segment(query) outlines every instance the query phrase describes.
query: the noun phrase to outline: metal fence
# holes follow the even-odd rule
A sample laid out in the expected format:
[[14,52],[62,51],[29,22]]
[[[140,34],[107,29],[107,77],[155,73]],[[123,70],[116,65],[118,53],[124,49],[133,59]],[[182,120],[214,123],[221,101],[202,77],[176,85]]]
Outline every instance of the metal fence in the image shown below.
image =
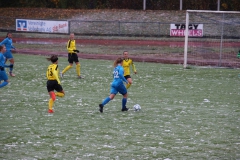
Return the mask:
[[112,21],[81,21],[73,20],[71,21],[70,22],[70,32],[72,32],[83,35],[112,35],[121,36],[125,35],[130,36],[152,36],[169,35],[170,30],[169,29],[169,24],[162,23],[158,22],[132,22]]
[[[172,23],[157,22],[140,22],[112,21],[89,21],[75,20],[71,20],[70,23],[70,32],[73,32],[77,34],[84,35],[104,35],[125,36],[137,36],[158,37],[162,37],[160,36],[169,37],[170,35],[170,25]],[[216,23],[210,22],[199,22],[204,25],[204,37],[215,37],[220,34],[218,34],[218,27],[214,27]],[[239,38],[240,32],[240,30],[239,25],[232,25],[230,22],[229,25],[225,30],[225,38]],[[174,24],[185,24],[185,22],[172,22],[173,25]]]

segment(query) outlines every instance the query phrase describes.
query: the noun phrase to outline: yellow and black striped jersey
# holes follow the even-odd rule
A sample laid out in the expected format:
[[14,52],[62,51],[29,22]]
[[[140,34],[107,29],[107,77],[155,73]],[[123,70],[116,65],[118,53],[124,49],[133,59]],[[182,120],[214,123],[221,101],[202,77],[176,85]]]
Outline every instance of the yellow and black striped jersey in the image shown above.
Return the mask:
[[67,44],[67,47],[68,53],[76,53],[72,50],[76,50],[75,41],[76,40],[69,40]]
[[132,68],[135,73],[136,71],[136,69],[134,64],[133,63],[132,59],[128,58],[123,60],[124,75],[124,76],[129,75],[130,75],[130,65],[132,65]]
[[58,75],[59,74],[58,65],[56,64],[52,64],[48,66],[46,74],[48,80],[57,80],[60,85],[60,81]]

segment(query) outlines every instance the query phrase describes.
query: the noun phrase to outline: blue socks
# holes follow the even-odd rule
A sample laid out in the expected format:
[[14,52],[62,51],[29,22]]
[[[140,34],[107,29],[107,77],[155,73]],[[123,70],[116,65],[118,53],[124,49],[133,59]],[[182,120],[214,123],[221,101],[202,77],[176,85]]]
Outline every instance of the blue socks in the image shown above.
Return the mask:
[[0,88],[1,88],[7,85],[9,83],[5,81],[4,82],[0,84]]
[[[126,108],[127,98],[123,98],[122,101],[122,109],[125,109]],[[108,97],[104,99],[102,103],[103,106],[107,104],[111,99]]]
[[126,108],[127,98],[123,98],[122,101],[122,109],[125,109]]
[[102,103],[103,106],[107,104],[111,99],[108,97],[104,99]]

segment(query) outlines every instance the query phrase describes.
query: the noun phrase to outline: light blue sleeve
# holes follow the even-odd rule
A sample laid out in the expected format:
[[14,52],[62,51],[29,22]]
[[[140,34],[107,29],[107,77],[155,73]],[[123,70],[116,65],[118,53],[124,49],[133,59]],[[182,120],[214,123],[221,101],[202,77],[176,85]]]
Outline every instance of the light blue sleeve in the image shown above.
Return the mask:
[[5,45],[7,40],[6,38],[1,42],[0,43],[1,47],[4,43]]

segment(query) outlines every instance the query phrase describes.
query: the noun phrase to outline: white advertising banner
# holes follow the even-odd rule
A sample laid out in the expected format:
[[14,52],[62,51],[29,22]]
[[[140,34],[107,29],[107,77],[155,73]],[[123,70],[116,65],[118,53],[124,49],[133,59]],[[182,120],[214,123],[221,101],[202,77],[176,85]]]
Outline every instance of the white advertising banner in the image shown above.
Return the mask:
[[69,28],[68,21],[58,21],[44,20],[40,20],[22,19],[16,19],[16,31],[31,32],[39,32],[56,33],[69,33]]
[[[170,36],[184,37],[185,35],[185,31],[186,25],[184,24],[170,24]],[[188,28],[189,30],[188,36],[191,37],[203,37],[203,24],[189,24]]]

